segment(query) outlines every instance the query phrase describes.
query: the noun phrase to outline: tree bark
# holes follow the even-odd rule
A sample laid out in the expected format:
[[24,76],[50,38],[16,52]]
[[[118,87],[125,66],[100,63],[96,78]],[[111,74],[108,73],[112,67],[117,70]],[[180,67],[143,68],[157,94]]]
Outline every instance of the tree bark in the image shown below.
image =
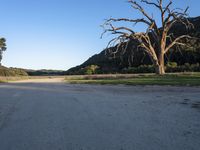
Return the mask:
[[158,62],[155,69],[156,73],[156,74],[160,75],[164,75],[165,73],[165,66],[164,57],[164,53],[160,53],[158,58]]
[[156,66],[156,74],[160,75],[164,75],[165,73],[165,69],[164,65],[160,65]]

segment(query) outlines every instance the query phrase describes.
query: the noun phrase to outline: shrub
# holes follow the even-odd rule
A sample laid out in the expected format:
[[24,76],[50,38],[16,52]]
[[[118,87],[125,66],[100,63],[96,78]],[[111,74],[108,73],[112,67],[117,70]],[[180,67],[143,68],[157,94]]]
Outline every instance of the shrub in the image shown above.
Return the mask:
[[166,71],[167,72],[199,72],[200,71],[200,67],[199,63],[195,64],[191,64],[187,63],[186,64],[179,66],[174,67],[173,65],[173,67],[168,65],[167,64]]
[[168,62],[166,66],[167,67],[176,68],[178,66],[176,62]]
[[91,65],[89,66],[88,66],[84,68],[83,69],[84,74],[83,72],[83,74],[89,75],[98,73],[99,66],[95,65]]
[[[187,63],[183,65],[178,66],[176,62],[171,62],[167,63],[167,64],[165,68],[166,68],[166,72],[171,72],[169,73],[178,72],[200,72],[200,65],[199,63],[195,64],[191,64]],[[122,71],[122,73],[154,73],[155,69],[153,65],[142,65],[138,67],[134,67],[124,68]]]
[[153,65],[142,65],[138,67],[134,67],[124,68],[122,71],[122,73],[154,73],[155,70]]

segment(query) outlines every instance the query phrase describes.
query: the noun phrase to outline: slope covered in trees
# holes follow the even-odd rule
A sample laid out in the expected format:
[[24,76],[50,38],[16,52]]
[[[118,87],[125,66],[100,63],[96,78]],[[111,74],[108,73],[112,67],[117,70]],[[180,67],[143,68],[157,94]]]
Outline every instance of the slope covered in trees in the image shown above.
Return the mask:
[[28,76],[27,72],[22,69],[16,68],[7,68],[3,66],[0,66],[0,76]]
[[[137,51],[137,42],[135,41],[131,41],[133,42],[129,42],[127,49],[124,54],[123,50],[119,50],[119,52],[114,56],[110,55],[112,54],[107,53],[108,49],[103,50],[102,52],[91,57],[85,62],[79,66],[70,69],[65,73],[68,74],[86,74],[87,70],[85,69],[92,65],[96,65],[98,69],[97,69],[96,73],[108,73],[125,72],[123,71],[129,68],[138,68],[142,66],[152,65],[152,63],[148,55],[142,51]],[[196,70],[197,72],[199,68],[199,66],[198,68],[200,61],[200,40],[195,39],[194,41],[194,39],[189,41],[183,41],[188,44],[185,46],[173,47],[172,51],[168,53],[169,54],[165,57],[166,63],[171,64],[173,68],[173,66],[182,66],[182,69],[176,71],[183,71],[192,65]],[[192,29],[187,30],[183,25],[177,24],[172,28],[170,32],[174,33],[174,36],[177,36],[182,35],[187,33],[188,34],[195,37],[200,38],[200,17],[197,17],[193,18],[189,18],[189,20],[194,26],[194,28]],[[111,50],[115,50],[117,48],[112,46]],[[150,69],[151,71],[151,66],[148,66]],[[171,53],[173,50],[173,56]],[[150,71],[146,70],[148,71],[146,72],[152,72]]]

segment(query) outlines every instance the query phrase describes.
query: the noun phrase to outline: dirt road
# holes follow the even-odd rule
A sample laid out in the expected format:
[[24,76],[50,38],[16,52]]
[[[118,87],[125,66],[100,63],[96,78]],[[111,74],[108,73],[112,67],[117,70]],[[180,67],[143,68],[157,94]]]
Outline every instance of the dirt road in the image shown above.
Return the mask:
[[78,85],[59,83],[44,83],[44,79],[42,83],[36,82],[22,83],[16,83],[0,84],[0,150],[199,150],[200,144],[200,89],[197,87],[175,87],[143,86],[124,86]]
[[39,77],[37,78],[36,76],[35,78],[25,79],[14,81],[9,81],[9,83],[60,83],[64,81],[64,77]]

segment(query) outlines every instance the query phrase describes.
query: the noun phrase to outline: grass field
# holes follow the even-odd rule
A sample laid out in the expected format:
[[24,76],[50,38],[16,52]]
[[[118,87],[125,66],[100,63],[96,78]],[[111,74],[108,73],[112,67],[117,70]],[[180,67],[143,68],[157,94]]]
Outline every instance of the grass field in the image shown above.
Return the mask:
[[116,84],[135,85],[164,85],[183,86],[200,86],[200,73],[178,73],[174,74],[167,74],[163,76],[159,76],[154,74],[131,74],[125,75],[121,74],[111,75],[95,75],[77,76],[68,76],[65,78],[66,82],[70,83],[85,84]]
[[[118,85],[116,84],[135,85],[163,85],[184,86],[200,86],[200,73],[175,73],[173,74],[167,74],[163,76],[159,76],[154,74],[119,74],[99,75],[84,75],[70,76],[66,76],[65,79],[66,83],[83,84],[113,84]],[[0,82],[6,82],[22,80],[30,79],[38,79],[46,81],[46,79],[65,78],[62,76],[36,76],[32,77],[28,76],[21,76],[17,77],[0,77]]]

